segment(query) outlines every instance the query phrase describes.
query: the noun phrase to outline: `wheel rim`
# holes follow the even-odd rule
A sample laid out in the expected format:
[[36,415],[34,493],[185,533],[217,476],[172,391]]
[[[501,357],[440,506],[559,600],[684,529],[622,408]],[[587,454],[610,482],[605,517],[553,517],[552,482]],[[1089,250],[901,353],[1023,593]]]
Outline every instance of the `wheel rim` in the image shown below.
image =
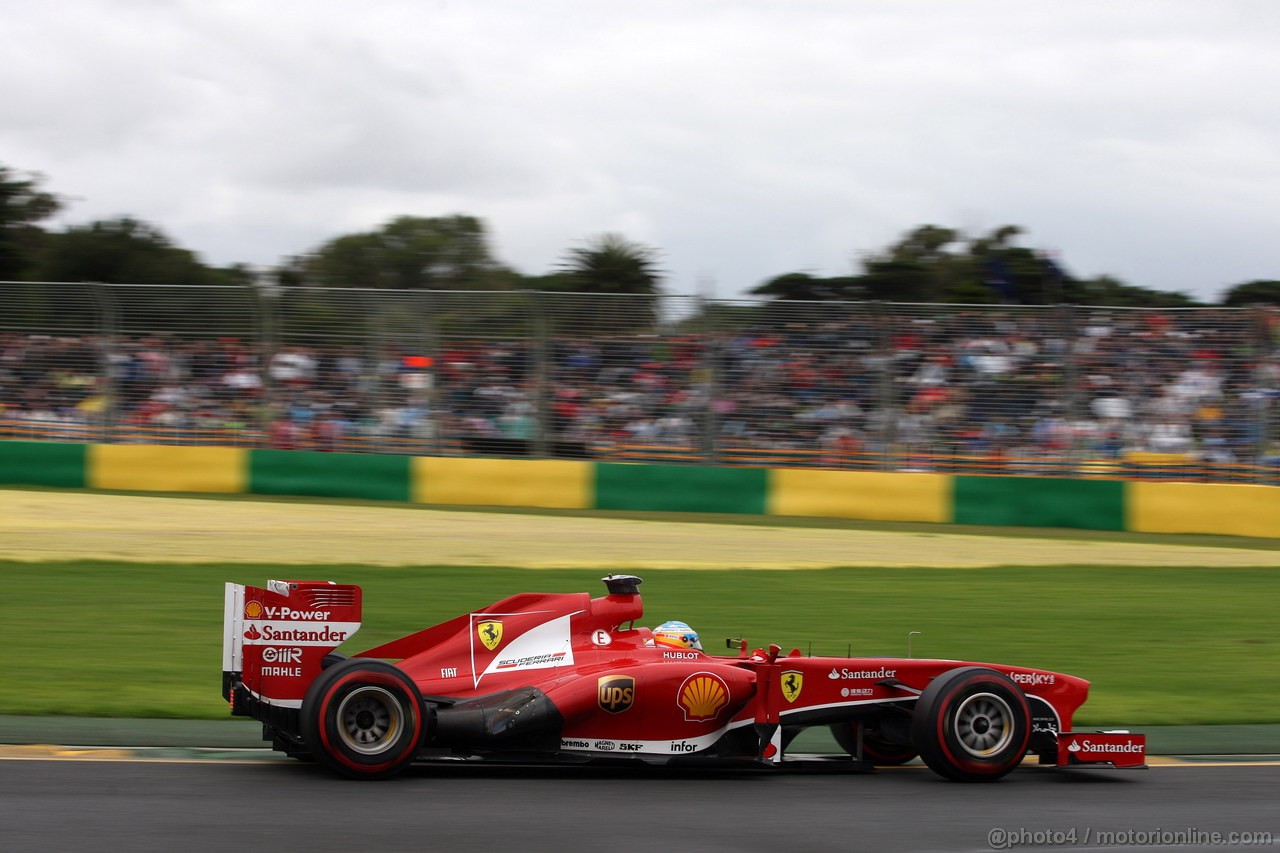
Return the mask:
[[395,741],[404,723],[404,715],[400,704],[392,693],[384,688],[373,686],[364,686],[353,691],[342,700],[337,712],[338,734],[344,746],[358,753],[369,755],[382,753]]
[[1015,726],[1012,708],[1004,698],[991,693],[979,693],[967,698],[958,706],[954,719],[954,733],[962,748],[971,755],[978,758],[988,758],[1001,752],[1013,739]]

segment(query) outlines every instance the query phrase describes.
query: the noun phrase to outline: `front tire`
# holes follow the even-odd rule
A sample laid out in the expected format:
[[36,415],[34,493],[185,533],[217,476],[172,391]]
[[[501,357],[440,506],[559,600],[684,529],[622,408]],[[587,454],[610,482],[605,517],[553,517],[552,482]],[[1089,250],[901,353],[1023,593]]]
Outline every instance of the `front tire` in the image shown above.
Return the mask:
[[301,711],[302,736],[317,761],[342,775],[358,779],[381,779],[396,775],[412,762],[425,738],[427,716],[425,706],[416,685],[402,670],[383,661],[357,658],[340,661],[325,669],[308,689]]
[[994,781],[1006,775],[1018,765],[1026,754],[1030,737],[1030,709],[1024,693],[1011,679],[999,672],[983,667],[963,667],[943,673],[933,680],[921,695],[914,710],[912,725],[912,740],[924,762],[939,775],[954,781]]

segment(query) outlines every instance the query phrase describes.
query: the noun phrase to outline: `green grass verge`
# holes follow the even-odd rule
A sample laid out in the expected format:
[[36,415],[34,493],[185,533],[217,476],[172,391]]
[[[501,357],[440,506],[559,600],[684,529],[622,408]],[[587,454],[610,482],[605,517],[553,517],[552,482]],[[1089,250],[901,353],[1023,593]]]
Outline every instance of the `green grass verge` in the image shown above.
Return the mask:
[[[1063,566],[969,570],[856,568],[809,571],[650,571],[644,589],[648,624],[678,618],[694,624],[713,653],[723,637],[742,635],[760,646],[772,642],[819,654],[904,655],[908,630],[924,632],[914,640],[917,656],[1017,663],[1077,674],[1093,681],[1092,697],[1076,721],[1082,724],[1180,724],[1280,722],[1271,679],[1280,667],[1280,633],[1272,605],[1280,599],[1280,571],[1270,569],[1118,568]],[[365,591],[365,626],[347,651],[358,651],[523,590],[602,593],[601,570],[537,570],[448,567],[378,568],[359,566],[273,567],[92,562],[0,563],[5,598],[0,639],[0,714],[220,718],[227,714],[219,694],[222,586],[227,581],[261,584],[270,577],[325,578],[361,584]]]

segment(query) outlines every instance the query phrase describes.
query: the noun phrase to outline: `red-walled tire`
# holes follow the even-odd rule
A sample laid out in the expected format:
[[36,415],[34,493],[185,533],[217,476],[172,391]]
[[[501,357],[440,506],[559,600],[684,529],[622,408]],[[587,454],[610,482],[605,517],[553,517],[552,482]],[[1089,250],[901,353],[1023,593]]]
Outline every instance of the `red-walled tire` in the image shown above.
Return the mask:
[[383,661],[364,659],[347,659],[331,665],[309,687],[301,709],[301,733],[313,756],[321,763],[342,775],[358,779],[381,779],[396,775],[412,762],[425,738],[427,716],[424,703],[416,686],[402,670]]
[[933,680],[920,696],[913,713],[912,740],[924,762],[939,775],[954,781],[994,781],[1006,775],[1021,762],[1028,748],[1031,716],[1027,699],[1019,687],[1005,675],[985,667],[962,667],[944,673]]
[[895,766],[907,763],[916,757],[918,753],[913,745],[896,743],[881,736],[879,727],[875,721],[853,721],[832,724],[830,728],[833,736],[839,746],[851,756],[857,756],[858,729],[862,728],[862,754],[864,759],[878,766]]

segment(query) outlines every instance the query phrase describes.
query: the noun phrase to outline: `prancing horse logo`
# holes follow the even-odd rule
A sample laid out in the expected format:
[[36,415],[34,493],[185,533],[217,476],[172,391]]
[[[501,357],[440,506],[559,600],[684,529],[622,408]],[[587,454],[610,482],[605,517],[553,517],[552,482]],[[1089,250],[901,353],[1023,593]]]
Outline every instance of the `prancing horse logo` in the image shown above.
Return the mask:
[[501,621],[493,620],[479,622],[477,625],[477,635],[481,642],[488,650],[492,651],[500,644],[503,633],[503,626]]
[[793,703],[797,699],[801,692],[804,678],[803,673],[796,671],[786,671],[782,673],[781,686],[782,692],[784,697],[788,703]]

